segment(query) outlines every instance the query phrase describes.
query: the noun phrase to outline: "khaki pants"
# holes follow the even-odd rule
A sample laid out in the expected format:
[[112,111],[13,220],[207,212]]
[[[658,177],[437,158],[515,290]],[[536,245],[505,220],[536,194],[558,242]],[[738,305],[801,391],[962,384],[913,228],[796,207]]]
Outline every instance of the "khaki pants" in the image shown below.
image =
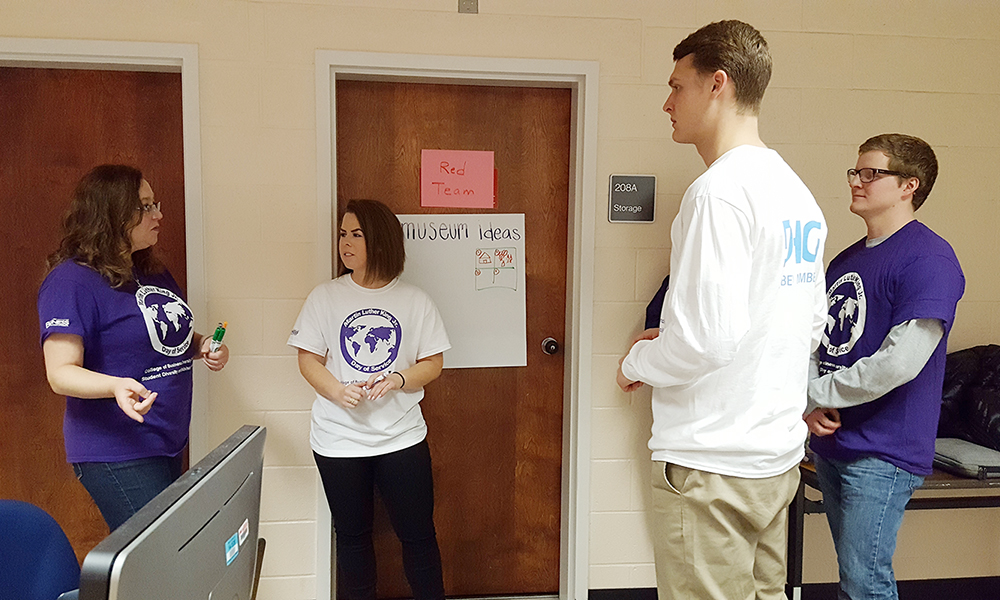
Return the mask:
[[786,567],[787,508],[796,493],[799,481],[798,465],[781,475],[763,479],[751,479],[725,476],[654,461],[652,469],[654,546],[659,600],[766,600],[785,599]]

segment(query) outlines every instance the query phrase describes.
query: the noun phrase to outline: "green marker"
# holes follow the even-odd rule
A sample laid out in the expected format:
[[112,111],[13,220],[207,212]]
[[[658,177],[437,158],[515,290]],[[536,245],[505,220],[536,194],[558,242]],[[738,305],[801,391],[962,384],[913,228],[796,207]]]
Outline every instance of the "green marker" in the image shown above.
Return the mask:
[[212,337],[210,344],[210,353],[216,352],[221,346],[228,322],[224,321],[218,325]]

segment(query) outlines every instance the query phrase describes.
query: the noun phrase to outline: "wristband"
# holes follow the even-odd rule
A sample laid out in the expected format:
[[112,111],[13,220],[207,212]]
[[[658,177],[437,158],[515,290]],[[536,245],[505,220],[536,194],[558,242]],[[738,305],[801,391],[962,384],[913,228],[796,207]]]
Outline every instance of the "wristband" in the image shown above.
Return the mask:
[[402,383],[401,384],[400,389],[401,389],[406,386],[405,385],[405,377],[399,372],[394,370],[393,374],[399,375]]

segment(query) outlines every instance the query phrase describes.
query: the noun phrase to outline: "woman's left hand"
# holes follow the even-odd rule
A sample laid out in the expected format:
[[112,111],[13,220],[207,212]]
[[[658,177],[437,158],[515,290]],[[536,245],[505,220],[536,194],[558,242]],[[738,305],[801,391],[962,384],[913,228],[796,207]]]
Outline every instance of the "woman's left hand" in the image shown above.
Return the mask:
[[201,343],[200,352],[203,361],[210,370],[215,371],[219,371],[224,368],[228,361],[229,357],[229,352],[228,348],[224,343],[214,352],[210,352],[210,345],[212,340],[210,336],[202,336]]
[[380,398],[390,391],[400,389],[402,384],[402,376],[394,372],[388,374],[380,380],[378,375],[372,375],[366,383],[365,386],[368,391],[368,398],[372,400],[376,400]]

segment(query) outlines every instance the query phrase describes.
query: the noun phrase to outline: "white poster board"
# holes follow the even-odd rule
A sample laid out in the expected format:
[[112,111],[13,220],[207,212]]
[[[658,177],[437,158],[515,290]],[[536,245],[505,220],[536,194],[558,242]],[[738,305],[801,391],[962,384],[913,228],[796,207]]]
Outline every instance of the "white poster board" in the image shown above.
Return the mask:
[[400,280],[416,285],[430,295],[442,315],[452,346],[444,355],[444,367],[451,368],[526,366],[526,338],[524,214],[425,214],[421,215],[397,215],[403,227],[406,253],[405,270]]

